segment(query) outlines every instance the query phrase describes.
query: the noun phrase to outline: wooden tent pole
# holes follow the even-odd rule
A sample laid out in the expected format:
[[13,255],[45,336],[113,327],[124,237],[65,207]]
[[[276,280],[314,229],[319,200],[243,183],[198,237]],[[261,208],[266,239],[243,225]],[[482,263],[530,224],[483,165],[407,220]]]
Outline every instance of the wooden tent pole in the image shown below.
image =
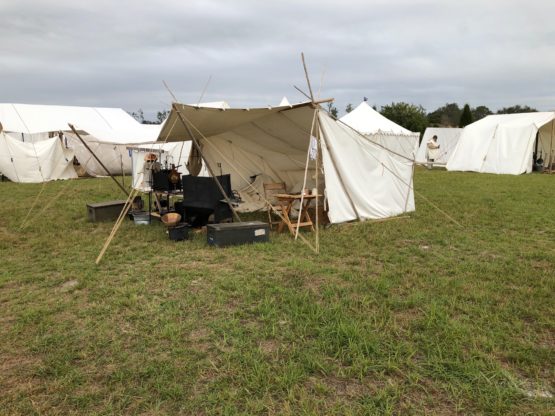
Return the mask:
[[549,168],[549,172],[551,175],[553,168],[552,170],[553,160],[553,142],[555,134],[555,119],[553,120],[552,121],[552,130],[550,146]]
[[305,61],[304,53],[301,53],[301,56],[304,70],[308,86],[311,100],[314,104],[314,97],[308,73],[307,67]]
[[82,138],[76,130],[74,126],[72,124],[68,124],[71,129],[81,142],[106,172],[118,186],[126,195],[127,196],[131,195],[130,194],[121,184],[111,173]]
[[134,196],[138,194],[138,190],[134,189],[129,195],[125,203],[123,208],[118,217],[112,229],[110,234],[100,252],[95,262],[98,265],[116,234],[118,230],[126,216],[133,202]]
[[316,174],[315,181],[316,187],[315,210],[315,234],[316,232],[315,240],[316,252],[319,253],[319,196],[318,198],[319,190],[319,172],[320,168],[319,164],[320,160],[320,132],[319,123],[317,123],[317,130],[316,134],[317,140],[317,151],[315,165]]
[[219,181],[216,177],[210,165],[204,155],[200,146],[198,142],[187,123],[178,109],[176,103],[173,103],[172,106],[181,122],[186,129],[195,147],[203,159],[210,174],[213,178],[220,191],[231,210],[234,216],[238,222],[242,221],[237,212],[233,206],[227,194]]
[[302,211],[304,200],[304,191],[306,187],[308,169],[310,158],[311,143],[314,129],[315,120],[317,116],[317,110],[315,109],[314,111],[308,144],[306,159],[304,174],[302,190],[301,189],[300,209],[299,214],[297,220],[297,225],[295,235],[295,240],[297,240],[299,233],[301,218]]

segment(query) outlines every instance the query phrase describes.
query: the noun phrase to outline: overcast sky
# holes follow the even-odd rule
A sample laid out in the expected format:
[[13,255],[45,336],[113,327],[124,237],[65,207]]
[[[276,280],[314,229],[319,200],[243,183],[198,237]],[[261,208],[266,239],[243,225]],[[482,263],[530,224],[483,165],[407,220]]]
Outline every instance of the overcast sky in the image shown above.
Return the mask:
[[347,103],[357,104],[366,96],[371,104],[382,105],[399,101],[422,104],[429,112],[448,102],[468,103],[472,106],[487,105],[493,110],[516,104],[527,104],[542,110],[555,110],[555,0],[379,0],[357,1],[167,0],[163,2],[132,0],[0,0],[0,102],[32,103],[120,107],[133,112],[141,107],[149,117],[159,110],[170,107],[171,97],[161,82],[166,81],[180,102],[196,103],[211,75],[203,101],[226,100],[233,106],[277,105],[284,95],[293,103],[304,99],[292,86],[307,89],[299,53],[304,50],[314,90],[322,97],[335,97],[341,115]]

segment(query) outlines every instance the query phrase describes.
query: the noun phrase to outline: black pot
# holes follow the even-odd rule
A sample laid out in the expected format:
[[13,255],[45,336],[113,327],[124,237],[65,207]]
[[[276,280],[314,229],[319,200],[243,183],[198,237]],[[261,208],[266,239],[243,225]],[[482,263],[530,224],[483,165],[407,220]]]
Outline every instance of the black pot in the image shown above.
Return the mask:
[[187,224],[179,224],[178,226],[172,227],[168,229],[169,239],[175,241],[181,241],[186,240],[188,239],[190,226]]

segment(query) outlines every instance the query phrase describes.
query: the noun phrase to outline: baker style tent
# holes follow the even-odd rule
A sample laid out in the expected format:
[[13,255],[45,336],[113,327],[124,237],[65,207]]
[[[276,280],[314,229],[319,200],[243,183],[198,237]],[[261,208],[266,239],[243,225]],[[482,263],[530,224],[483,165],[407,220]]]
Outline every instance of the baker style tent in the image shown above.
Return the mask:
[[[73,152],[80,163],[91,176],[107,175],[90,153],[70,130],[68,123],[73,124],[82,137],[103,163],[113,174],[131,173],[131,158],[126,146],[151,142],[157,139],[160,129],[160,125],[144,125],[139,123],[122,109],[108,108],[15,104],[0,104],[0,121],[7,136],[12,139],[7,147],[4,143],[4,149],[27,149],[27,151],[10,156],[4,151],[1,155],[3,162],[13,166],[0,166],[0,171],[4,172],[11,180],[18,181],[25,177],[34,182],[53,179],[66,179],[65,175],[71,170],[67,165],[73,163]],[[57,152],[65,153],[64,166],[58,166],[59,159],[49,158],[55,151],[35,153],[35,147],[43,141],[56,136],[56,140],[49,140],[50,146],[61,147]],[[38,175],[40,167],[43,171],[47,165],[56,166],[51,170],[52,176]],[[59,130],[66,136],[61,140],[57,139]],[[53,172],[66,172],[61,176],[56,176]],[[20,142],[19,146],[14,145],[14,140]],[[17,171],[18,175],[13,174]]]
[[371,140],[384,146],[389,149],[410,159],[414,160],[419,142],[419,134],[408,130],[388,119],[368,105],[367,102],[364,101],[353,110],[341,118],[340,121],[365,135],[370,136]]
[[453,171],[470,171],[501,174],[514,174],[531,173],[533,166],[535,153],[537,159],[541,156],[544,162],[544,166],[550,166],[555,160],[555,112],[535,112],[530,113],[491,115],[469,125],[464,128],[457,145],[447,164],[447,169]]
[[[250,196],[264,195],[257,177],[272,182],[284,182],[289,191],[315,187],[315,162],[306,156],[310,146],[312,156],[319,152],[318,159],[322,161],[318,171],[320,188],[326,197],[329,218],[332,223],[390,217],[415,209],[412,181],[412,161],[375,144],[368,138],[342,123],[336,121],[311,103],[294,104],[272,108],[217,109],[175,104],[157,140],[170,142],[195,139],[201,147],[204,159],[217,174],[230,174],[233,190],[256,189]],[[303,180],[307,160],[310,174],[306,185]],[[311,130],[314,122],[319,130]]]
[[439,156],[434,161],[434,165],[445,165],[457,144],[461,134],[462,130],[461,128],[427,128],[424,133],[420,146],[416,154],[416,162],[423,164],[427,162],[427,143],[434,135],[437,136],[437,142],[440,146],[439,151]]

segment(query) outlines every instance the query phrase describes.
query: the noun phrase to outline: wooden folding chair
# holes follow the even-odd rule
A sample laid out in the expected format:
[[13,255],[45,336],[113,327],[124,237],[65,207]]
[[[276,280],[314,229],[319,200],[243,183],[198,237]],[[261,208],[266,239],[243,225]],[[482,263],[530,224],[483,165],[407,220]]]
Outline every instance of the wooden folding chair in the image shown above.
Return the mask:
[[268,202],[267,201],[268,222],[271,230],[273,225],[281,224],[281,217],[277,220],[273,220],[272,215],[276,215],[276,211],[282,214],[287,208],[287,202],[282,201],[276,198],[275,195],[280,194],[286,194],[286,189],[284,181],[277,183],[264,183],[263,185],[265,198]]

